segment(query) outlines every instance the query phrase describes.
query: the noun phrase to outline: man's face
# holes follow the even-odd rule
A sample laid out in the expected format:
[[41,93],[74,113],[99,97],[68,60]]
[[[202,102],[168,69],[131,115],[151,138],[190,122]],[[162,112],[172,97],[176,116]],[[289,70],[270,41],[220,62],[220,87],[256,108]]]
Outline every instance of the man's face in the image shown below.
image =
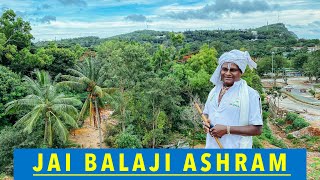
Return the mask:
[[235,81],[239,81],[242,74],[239,68],[236,64],[232,63],[229,63],[227,62],[223,64],[221,68],[221,80],[222,80],[224,85],[227,86],[231,86],[233,85]]

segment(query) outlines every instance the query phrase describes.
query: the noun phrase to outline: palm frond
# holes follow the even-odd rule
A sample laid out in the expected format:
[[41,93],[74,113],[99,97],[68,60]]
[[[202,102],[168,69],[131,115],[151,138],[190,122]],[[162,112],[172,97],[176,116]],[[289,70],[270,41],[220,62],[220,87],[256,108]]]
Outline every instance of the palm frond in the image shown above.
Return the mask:
[[78,119],[78,121],[83,118],[83,117],[85,113],[86,111],[87,113],[89,102],[90,102],[90,98],[88,97],[85,101],[80,112]]
[[33,93],[37,95],[40,95],[42,91],[41,92],[41,88],[40,86],[37,82],[30,78],[26,76],[22,78],[25,83],[25,86]]
[[117,91],[118,90],[120,89],[116,88],[102,88],[102,91],[106,93],[111,94]]
[[84,87],[82,83],[73,81],[63,81],[58,83],[57,82],[57,87],[63,86],[65,85],[70,87],[74,89],[78,89],[82,88],[83,89]]
[[70,75],[62,75],[61,77],[66,80],[71,81],[78,82],[79,81],[79,77],[74,76]]
[[87,85],[91,83],[92,81],[90,78],[86,77],[81,77],[80,79],[79,77],[79,82],[83,84],[86,84]]
[[74,106],[65,104],[55,104],[51,106],[52,110],[56,112],[65,112],[69,113],[73,115],[78,115],[78,111]]
[[101,87],[97,86],[95,86],[93,90],[93,94],[99,97],[103,97],[104,93],[105,94],[102,89]]
[[18,122],[14,125],[17,126],[20,124],[26,126],[24,129],[25,132],[31,133],[33,129],[36,124],[36,123],[39,119],[40,118],[42,109],[40,108],[36,109],[34,109],[30,112],[24,116],[20,119],[19,118]]
[[56,112],[56,114],[62,118],[66,124],[68,124],[75,128],[78,128],[78,125],[74,117],[70,116],[68,113],[61,111],[60,112]]
[[19,99],[15,101],[12,105],[14,104],[16,106],[14,107],[20,109],[23,108],[30,107],[34,107],[35,105],[43,103],[38,99],[30,99],[22,98],[24,99]]
[[65,104],[75,106],[81,106],[82,104],[83,103],[79,100],[75,98],[71,97],[58,97],[52,100],[53,105],[54,104]]
[[59,117],[52,113],[51,114],[55,117],[51,119],[54,119],[53,127],[56,134],[61,141],[65,143],[67,139],[68,131],[64,124],[63,123],[60,119]]
[[60,73],[56,75],[52,83],[54,85],[55,85],[59,82],[58,81],[62,76],[62,74]]

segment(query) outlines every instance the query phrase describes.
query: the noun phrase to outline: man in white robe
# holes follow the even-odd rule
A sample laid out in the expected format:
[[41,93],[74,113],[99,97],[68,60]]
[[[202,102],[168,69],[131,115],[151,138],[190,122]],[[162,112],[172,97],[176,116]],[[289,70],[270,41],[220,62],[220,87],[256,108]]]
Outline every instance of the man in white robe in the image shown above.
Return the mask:
[[252,136],[260,135],[262,131],[262,127],[263,123],[262,118],[261,106],[259,93],[255,90],[248,86],[245,80],[241,79],[241,76],[245,71],[247,64],[251,68],[256,68],[256,64],[250,57],[249,53],[236,50],[224,53],[219,59],[219,63],[215,71],[210,80],[215,86],[209,94],[203,113],[209,118],[210,122],[206,125],[212,124],[214,127],[210,129],[206,127],[204,127],[207,133],[206,144],[206,148],[220,148],[213,137],[218,137],[224,149],[225,148],[252,148]]

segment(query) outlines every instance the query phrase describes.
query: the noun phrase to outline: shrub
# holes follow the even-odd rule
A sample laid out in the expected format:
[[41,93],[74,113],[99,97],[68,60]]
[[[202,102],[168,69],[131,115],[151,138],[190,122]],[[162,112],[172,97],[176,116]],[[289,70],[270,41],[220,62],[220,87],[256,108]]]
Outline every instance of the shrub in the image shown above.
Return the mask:
[[315,92],[316,93],[313,89],[310,89],[308,92],[313,96],[315,96]]
[[292,134],[288,134],[287,137],[287,139],[294,139],[295,138]]
[[283,148],[287,148],[286,144],[280,139],[273,138],[270,143],[278,147]]
[[279,119],[276,119],[277,124],[280,126],[284,125],[285,124],[285,120],[281,118],[277,118]]
[[297,118],[293,121],[293,125],[292,123],[294,129],[298,130],[303,128],[309,126],[309,123],[307,122],[302,118],[299,117]]
[[293,126],[291,125],[290,125],[285,128],[285,132],[288,133],[294,130]]
[[117,148],[142,148],[141,142],[140,141],[137,137],[137,136],[130,134],[126,132],[122,132],[124,133],[119,134],[116,138],[115,144]]
[[112,126],[114,125],[107,124],[106,126],[106,130],[104,142],[105,142],[107,146],[114,147],[115,147],[115,143],[117,134],[121,133],[120,132],[118,127],[117,129],[117,126]]
[[285,120],[289,122],[292,122],[299,117],[298,114],[290,112],[288,112],[286,116]]
[[265,147],[261,144],[261,143],[259,139],[255,136],[253,138],[253,148],[256,148],[261,149]]

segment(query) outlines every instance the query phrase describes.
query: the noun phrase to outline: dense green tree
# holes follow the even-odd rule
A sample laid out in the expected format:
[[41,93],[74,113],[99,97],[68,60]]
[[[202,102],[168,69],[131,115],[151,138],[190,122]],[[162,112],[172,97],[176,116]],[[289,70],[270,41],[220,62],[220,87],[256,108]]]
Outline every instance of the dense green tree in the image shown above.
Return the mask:
[[32,133],[35,129],[38,123],[43,123],[44,127],[44,144],[48,144],[48,147],[52,147],[54,138],[59,138],[61,142],[66,142],[68,134],[66,123],[72,127],[77,127],[76,119],[78,112],[75,106],[81,106],[81,101],[71,97],[67,97],[63,94],[58,93],[55,82],[51,80],[51,78],[47,72],[43,71],[35,71],[36,79],[34,80],[26,76],[27,77],[23,77],[30,94],[23,98],[16,100],[14,100],[6,104],[6,112],[18,112],[22,110],[27,110],[28,112],[21,118],[16,122],[15,126],[23,128],[25,132]]
[[302,70],[303,68],[303,64],[307,62],[308,60],[308,55],[304,53],[305,54],[299,54],[293,58],[292,57],[293,64],[293,68],[297,69],[298,70]]
[[28,47],[31,45],[31,40],[33,37],[31,33],[30,34],[31,28],[30,23],[25,21],[20,17],[17,17],[14,11],[12,10],[6,10],[2,15],[0,19],[0,33],[4,34],[6,38],[5,45],[8,44],[14,45],[17,49],[18,50]]
[[[169,112],[173,110],[179,106],[182,99],[179,95],[179,86],[177,86],[174,79],[169,77],[163,78],[148,78],[144,84],[145,93],[144,91],[143,95],[147,100],[148,110],[148,116],[151,119],[147,119],[147,123],[151,129],[148,129],[144,137],[143,137],[145,145],[151,144],[153,148],[157,145],[156,142],[156,138],[163,136],[165,127],[164,124],[168,127],[169,125],[168,118],[165,112]],[[160,143],[162,141],[157,141]]]
[[54,76],[58,75],[59,73],[64,74],[66,74],[68,68],[73,68],[74,64],[75,66],[77,56],[74,52],[69,49],[65,48],[58,48],[56,44],[50,44],[50,45],[46,50],[46,54],[49,56],[53,57],[53,59],[51,63],[47,63],[45,69],[50,72],[51,75]]
[[269,57],[266,57],[258,59],[257,64],[257,72],[260,76],[264,76],[263,75],[271,72],[272,71],[272,67],[271,69],[272,65],[271,58]]
[[304,74],[310,78],[310,81],[312,77],[316,77],[315,78],[317,82],[320,78],[320,50],[313,52],[310,56],[307,62],[305,62],[303,66],[303,70]]
[[242,76],[241,78],[245,80],[246,80],[247,84],[251,87],[256,90],[261,94],[263,94],[263,88],[260,77],[259,76],[255,71],[250,69],[251,68],[247,68],[245,72]]
[[184,41],[185,37],[182,33],[178,33],[170,32],[169,34],[169,38],[173,46],[176,47],[180,44],[182,44]]
[[121,122],[123,131],[125,131],[126,126],[129,121],[129,117],[127,112],[128,98],[130,98],[131,91],[136,87],[141,85],[142,82],[147,78],[153,76],[152,68],[150,62],[151,56],[147,52],[144,46],[140,44],[136,43],[132,43],[116,41],[108,41],[104,43],[97,47],[97,51],[98,59],[106,63],[105,70],[110,78],[108,82],[109,86],[115,87],[119,89],[120,96],[119,101],[116,106],[115,115],[118,115],[120,122]]
[[0,66],[0,127],[6,124],[13,123],[17,120],[16,116],[5,114],[5,109],[4,105],[9,102],[22,97],[26,95],[25,94],[26,89],[22,82],[21,78],[16,74],[9,69],[1,65]]
[[[212,83],[209,81],[211,76],[216,68],[217,64],[217,51],[213,48],[209,48],[207,44],[206,44],[201,47],[200,52],[188,58],[184,65],[176,64],[173,67],[174,75],[181,81],[184,86],[183,91],[190,95],[199,95],[201,100],[204,100],[212,87]],[[189,97],[186,98],[189,99]]]
[[[20,129],[9,126],[6,126],[4,129],[0,130],[0,143],[1,147],[0,148],[0,174],[4,173],[8,175],[13,175],[13,159],[14,149],[21,148],[36,148],[40,147],[41,142],[43,134],[41,130],[37,130],[31,136],[24,132]],[[40,125],[36,126],[40,128]]]
[[50,64],[52,61],[52,57],[46,54],[43,49],[39,49],[34,52],[31,52],[31,40],[33,37],[31,33],[30,34],[31,28],[29,22],[23,21],[22,17],[17,17],[13,10],[6,10],[0,18],[0,64],[10,67],[14,72],[18,72],[27,75],[36,68],[43,68],[45,64]]

